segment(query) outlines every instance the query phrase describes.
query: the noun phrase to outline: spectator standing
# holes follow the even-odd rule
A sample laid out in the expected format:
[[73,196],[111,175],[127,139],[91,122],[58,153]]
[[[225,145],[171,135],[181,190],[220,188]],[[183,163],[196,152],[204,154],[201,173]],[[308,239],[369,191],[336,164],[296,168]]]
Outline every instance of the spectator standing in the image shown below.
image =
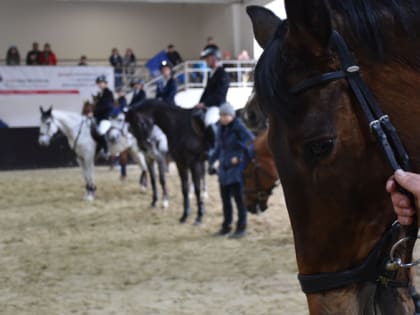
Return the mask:
[[80,58],[78,65],[79,66],[86,66],[88,65],[87,61],[87,57],[84,55],[83,54]]
[[125,92],[123,88],[121,87],[119,88],[118,88],[116,92],[118,97],[116,102],[114,102],[112,112],[111,110],[110,117],[114,118],[118,116],[120,113],[124,112],[124,110],[127,106],[127,101],[125,96]]
[[129,82],[132,80],[135,73],[136,67],[136,57],[133,52],[131,48],[127,48],[123,59],[124,71],[126,78],[127,82]]
[[15,45],[11,45],[7,52],[6,59],[6,64],[11,66],[20,65],[20,55],[18,50],[16,46]]
[[39,63],[39,58],[41,51],[39,50],[39,46],[38,42],[33,42],[32,46],[32,50],[28,51],[26,58],[26,65],[38,65]]
[[38,60],[40,65],[56,65],[57,63],[57,59],[55,53],[53,52],[49,43],[45,43],[44,48],[44,50],[39,54],[39,58]]
[[216,160],[220,160],[218,170],[221,197],[223,204],[223,214],[224,218],[222,226],[217,235],[223,236],[227,235],[231,232],[233,217],[233,212],[231,200],[234,197],[238,211],[238,218],[236,230],[230,237],[237,238],[245,236],[247,227],[247,211],[244,204],[243,195],[243,177],[242,173],[245,165],[249,160],[251,153],[248,148],[254,138],[252,134],[240,119],[235,117],[235,111],[232,105],[228,103],[224,103],[220,108],[220,122],[218,123],[216,147],[214,152],[210,155],[209,162],[209,174],[217,173],[213,165]]
[[114,49],[113,47],[111,55],[109,59],[110,65],[113,66],[114,70],[114,74],[115,86],[116,89],[122,86],[123,66],[123,60],[118,51],[115,47]]
[[169,62],[174,66],[175,66],[183,62],[182,58],[178,52],[178,51],[175,50],[175,46],[173,44],[169,44],[167,47],[167,51],[166,52]]
[[145,99],[146,98],[146,94],[144,90],[143,89],[144,85],[144,81],[140,79],[139,79],[134,82],[134,84],[133,95],[131,100],[129,106],[139,103]]
[[205,50],[209,48],[215,49],[219,50],[219,48],[217,44],[215,42],[213,37],[211,36],[210,35],[207,39],[207,43],[204,48],[203,50]]
[[171,64],[167,61],[163,61],[160,67],[162,78],[157,84],[156,93],[156,99],[161,100],[171,105],[175,105],[175,97],[177,90],[177,85],[175,79],[173,78]]

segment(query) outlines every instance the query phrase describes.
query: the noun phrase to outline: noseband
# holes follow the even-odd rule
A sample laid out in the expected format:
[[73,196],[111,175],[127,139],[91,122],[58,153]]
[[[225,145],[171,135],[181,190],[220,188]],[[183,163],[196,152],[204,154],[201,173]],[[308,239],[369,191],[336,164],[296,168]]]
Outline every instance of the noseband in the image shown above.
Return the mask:
[[[397,133],[388,116],[383,113],[373,95],[362,78],[360,72],[360,68],[355,62],[342,36],[334,30],[331,36],[331,42],[339,57],[341,64],[341,70],[321,74],[308,79],[292,87],[290,91],[295,96],[310,89],[336,80],[345,79],[354,95],[368,122],[370,129],[379,144],[391,167],[394,171],[398,169],[410,170],[410,163],[408,155]],[[383,252],[387,243],[396,240],[401,230],[399,224],[394,224],[382,237],[372,250],[366,259],[357,267],[343,271],[308,275],[299,274],[298,277],[304,292],[308,294],[321,292],[360,282],[377,282],[387,285],[392,285],[396,287],[407,286],[408,283],[402,284],[395,280],[396,272],[399,267],[407,267],[398,259],[393,259],[393,253],[390,262],[388,257],[384,257]],[[417,239],[417,221],[408,230],[409,237],[401,240],[395,244]],[[406,191],[400,190],[407,195],[413,200],[413,196]]]
[[274,185],[266,189],[265,189],[261,183],[261,178],[260,173],[264,174],[267,178],[271,180],[275,178],[274,177],[270,172],[263,168],[261,166],[259,162],[255,160],[253,160],[249,163],[252,163],[253,169],[253,173],[255,184],[255,188],[251,190],[252,189],[247,189],[246,188],[245,193],[250,194],[256,194],[257,200],[258,201],[264,201],[272,194],[272,190],[277,186],[278,186],[278,181],[275,181]]

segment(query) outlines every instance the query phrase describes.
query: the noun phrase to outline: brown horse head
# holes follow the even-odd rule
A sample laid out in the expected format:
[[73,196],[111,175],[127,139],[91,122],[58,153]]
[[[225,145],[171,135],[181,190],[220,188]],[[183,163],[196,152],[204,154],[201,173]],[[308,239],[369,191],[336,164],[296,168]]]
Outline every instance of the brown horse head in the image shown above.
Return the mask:
[[342,281],[336,285],[333,280],[323,289],[313,290],[306,288],[310,314],[414,314],[414,307],[407,289],[380,283],[406,283],[410,280],[408,271],[399,269],[391,274],[383,268],[393,236],[384,238],[396,218],[384,186],[392,171],[371,132],[366,118],[346,79],[331,80],[311,87],[299,93],[293,93],[293,87],[312,78],[341,69],[342,63],[331,41],[334,28],[342,35],[359,66],[364,80],[383,110],[393,121],[407,150],[413,158],[412,165],[415,171],[420,171],[419,151],[420,89],[419,39],[413,35],[419,26],[419,5],[411,1],[359,1],[285,0],[288,21],[282,21],[263,8],[248,7],[257,40],[264,50],[255,70],[256,99],[269,118],[269,143],[277,165],[293,230],[298,267],[302,279],[309,275],[317,275],[327,283],[329,274],[350,270],[352,276],[356,274],[355,269],[368,261],[375,255],[376,265],[360,277],[350,277],[348,282]]
[[267,202],[274,188],[278,183],[278,178],[276,166],[271,152],[268,145],[268,131],[265,131],[255,139],[254,146],[256,155],[254,160],[248,164],[244,171],[244,183],[245,203],[247,210],[253,213],[264,211],[268,208]]
[[83,104],[82,110],[81,114],[84,115],[92,115],[95,110],[95,103],[92,103],[88,100],[86,100]]

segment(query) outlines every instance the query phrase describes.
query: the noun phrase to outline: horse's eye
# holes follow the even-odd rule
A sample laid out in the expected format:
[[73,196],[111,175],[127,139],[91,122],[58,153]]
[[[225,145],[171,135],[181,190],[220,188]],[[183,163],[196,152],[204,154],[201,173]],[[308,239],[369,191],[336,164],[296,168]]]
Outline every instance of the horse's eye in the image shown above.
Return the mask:
[[331,138],[323,138],[325,139],[320,139],[309,141],[304,144],[304,148],[303,157],[306,163],[312,165],[317,163],[328,156],[331,152],[333,148],[335,143],[335,139]]

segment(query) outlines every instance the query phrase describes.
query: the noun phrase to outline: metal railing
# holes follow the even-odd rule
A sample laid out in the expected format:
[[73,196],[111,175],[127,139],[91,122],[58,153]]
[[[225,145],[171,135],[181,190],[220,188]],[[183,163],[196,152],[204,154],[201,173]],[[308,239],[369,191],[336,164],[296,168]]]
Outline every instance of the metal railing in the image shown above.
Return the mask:
[[[173,68],[173,75],[177,82],[178,91],[181,91],[193,88],[204,88],[206,85],[211,71],[202,60],[196,60],[194,61],[187,61],[180,64]],[[229,76],[230,83],[230,87],[253,87],[254,83],[253,80],[253,73],[256,61],[252,60],[241,61],[237,60],[231,60],[227,61],[221,61],[224,67]],[[157,83],[162,80],[162,76],[158,76],[146,82],[144,88],[148,96],[156,95],[155,94]]]

